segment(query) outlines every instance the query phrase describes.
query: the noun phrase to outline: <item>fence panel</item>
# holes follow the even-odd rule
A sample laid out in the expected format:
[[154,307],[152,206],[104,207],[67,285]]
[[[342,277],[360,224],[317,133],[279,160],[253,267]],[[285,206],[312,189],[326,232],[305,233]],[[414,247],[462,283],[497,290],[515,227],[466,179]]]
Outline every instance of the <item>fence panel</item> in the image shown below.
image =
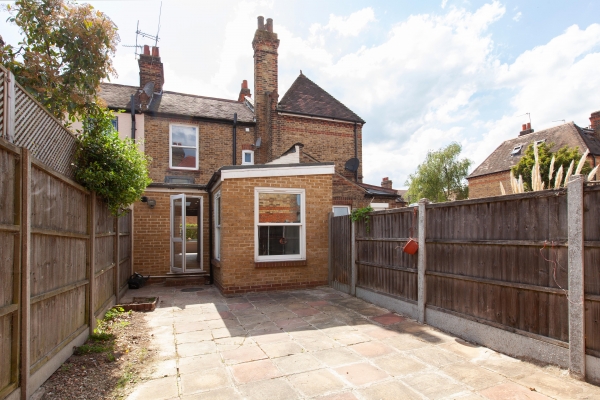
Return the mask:
[[133,220],[131,211],[125,215],[119,218],[119,253],[120,251],[119,259],[120,267],[119,265],[118,290],[120,294],[126,287],[128,278],[132,273],[131,269],[132,243],[132,224]]
[[351,220],[346,216],[331,217],[331,230],[332,234],[331,241],[331,277],[333,285],[340,284],[349,286],[351,283],[351,254],[352,250],[351,237]]
[[87,207],[89,195],[83,188],[65,178],[60,177],[36,161],[32,166],[31,181],[31,267],[31,319],[30,344],[31,374],[42,367],[49,359],[86,328],[86,324],[87,246]]
[[556,192],[545,192],[543,196],[532,196],[488,202],[484,199],[470,202],[429,205],[427,211],[427,263],[426,267],[427,283],[427,305],[489,322],[498,327],[512,331],[517,330],[568,343],[568,301],[563,289],[568,289],[567,248],[565,244],[567,237],[567,203],[564,189]]
[[115,266],[114,261],[114,239],[116,234],[115,229],[115,218],[110,214],[107,204],[98,199],[95,203],[96,209],[95,234],[94,290],[93,303],[94,301],[93,309],[95,315],[102,311],[114,295],[114,270]]
[[[20,246],[19,207],[19,167],[20,155],[19,150],[0,139],[0,195],[0,266],[0,355],[0,399],[17,387],[18,376],[19,330],[19,291]],[[4,87],[0,80],[0,88]],[[3,109],[0,105],[0,114]]]
[[597,205],[600,204],[600,186],[596,185],[590,185],[584,189],[584,231],[585,247],[584,252],[585,274],[585,312],[586,352],[600,358],[600,223],[600,211]]
[[403,208],[390,211],[372,213],[368,221],[360,221],[357,225],[356,241],[357,251],[356,261],[357,265],[357,286],[399,297],[406,301],[417,302],[417,256],[407,254],[402,251],[404,245],[410,237],[414,238],[418,237],[418,220],[416,210],[412,208]]

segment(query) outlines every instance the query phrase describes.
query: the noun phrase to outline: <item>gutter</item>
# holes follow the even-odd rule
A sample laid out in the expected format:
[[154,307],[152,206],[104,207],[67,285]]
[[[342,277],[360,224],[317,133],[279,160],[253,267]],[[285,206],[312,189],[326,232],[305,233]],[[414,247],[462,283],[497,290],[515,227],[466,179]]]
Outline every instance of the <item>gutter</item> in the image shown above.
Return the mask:
[[329,121],[337,121],[349,123],[359,123],[363,125],[366,123],[364,120],[360,119],[358,121],[349,119],[339,118],[330,117],[321,115],[306,113],[287,111],[279,109],[276,110],[282,115],[302,116],[304,117],[324,120]]

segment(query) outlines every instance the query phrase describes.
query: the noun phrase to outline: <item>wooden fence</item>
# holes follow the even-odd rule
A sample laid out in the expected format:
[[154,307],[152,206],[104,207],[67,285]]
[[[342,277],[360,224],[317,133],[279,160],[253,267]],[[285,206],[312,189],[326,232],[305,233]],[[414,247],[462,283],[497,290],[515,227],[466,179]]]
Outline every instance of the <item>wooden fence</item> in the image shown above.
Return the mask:
[[0,67],[0,373],[0,399],[27,398],[53,373],[72,352],[73,347],[82,343],[106,310],[117,302],[127,287],[127,279],[131,273],[132,217],[130,213],[118,219],[109,214],[107,207],[91,193],[73,181],[72,159],[75,147],[75,137],[23,90],[4,68]]
[[[372,213],[368,222],[357,222],[354,228],[339,228],[349,223],[347,217],[334,217],[331,222],[331,252],[337,261],[331,264],[331,283],[335,288],[335,278],[342,275],[345,282],[357,281],[347,292],[387,306],[445,330],[461,333],[460,321],[469,321],[476,330],[483,325],[494,335],[501,331],[541,342],[556,350],[547,360],[567,367],[577,339],[577,329],[571,328],[576,308],[583,313],[585,332],[580,335],[590,362],[600,367],[600,301],[600,186],[587,183],[583,189],[583,242],[580,250],[585,270],[581,277],[585,290],[585,300],[577,301],[576,292],[569,293],[569,281],[578,272],[570,270],[573,258],[569,251],[577,253],[577,241],[568,230],[576,212],[568,207],[567,189],[436,204],[422,203],[414,207]],[[352,246],[345,244],[355,229],[355,278],[343,276],[340,271],[352,271],[352,255],[343,257],[340,253]],[[517,355],[545,358],[542,350],[514,349],[503,345],[498,349]],[[421,229],[419,254],[409,255],[401,250],[409,237],[417,238]],[[498,338],[491,339],[479,333],[469,338],[493,347]],[[582,371],[574,367],[571,372],[585,375],[585,364]],[[600,373],[597,369],[592,378],[598,381]]]

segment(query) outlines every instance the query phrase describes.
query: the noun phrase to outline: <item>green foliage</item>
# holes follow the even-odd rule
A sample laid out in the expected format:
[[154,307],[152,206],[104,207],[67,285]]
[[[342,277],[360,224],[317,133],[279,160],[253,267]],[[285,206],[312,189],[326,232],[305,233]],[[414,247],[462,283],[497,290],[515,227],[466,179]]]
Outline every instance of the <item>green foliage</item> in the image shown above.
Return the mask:
[[149,159],[139,151],[135,143],[130,139],[120,139],[117,132],[112,125],[113,113],[106,109],[96,108],[93,115],[84,120],[83,132],[78,138],[78,146],[75,157],[75,179],[89,190],[94,191],[107,203],[112,214],[116,216],[126,213],[123,209],[139,199],[146,188],[151,182],[148,175],[147,163]]
[[96,329],[93,334],[89,336],[89,340],[96,342],[102,342],[112,340],[115,338],[114,334],[109,333],[101,331],[99,331]]
[[105,321],[112,321],[119,317],[120,316],[125,313],[124,309],[123,307],[115,306],[106,312],[104,318]]
[[119,40],[116,26],[106,15],[87,4],[77,4],[68,0],[18,0],[13,4],[9,4],[2,7],[11,14],[7,21],[18,26],[23,37],[17,45],[1,44],[0,61],[15,74],[16,80],[56,117],[62,121],[66,115],[73,121],[86,115],[89,105],[97,101],[96,94],[101,81],[117,74],[111,63]]
[[428,151],[425,161],[417,167],[416,173],[409,175],[405,184],[409,187],[407,195],[410,202],[416,202],[422,198],[426,198],[434,202],[439,202],[464,199],[468,197],[468,187],[466,181],[468,170],[472,163],[470,159],[458,159],[462,148],[460,144],[456,143],[451,143],[450,145],[437,151]]
[[85,344],[76,348],[74,354],[81,355],[92,353],[97,353],[112,352],[113,348],[113,342],[103,343]]
[[[571,162],[574,161],[573,173],[582,155],[577,147],[571,148],[564,146],[554,153],[550,151],[555,143],[542,143],[538,145],[538,154],[540,166],[540,173],[546,188],[554,187],[554,179],[559,168],[562,166],[565,175]],[[535,163],[533,144],[530,144],[518,164],[512,167],[512,171],[517,179],[520,174],[523,178],[525,191],[531,191],[531,176],[533,167]],[[555,158],[553,178],[551,185],[549,181],[549,170],[551,161],[553,154]],[[582,169],[582,174],[587,175],[592,169],[587,162]]]
[[369,205],[367,206],[362,208],[354,209],[352,212],[349,216],[353,223],[354,222],[364,220],[365,224],[366,232],[369,233],[370,231],[369,218],[370,220],[369,213],[374,211],[372,207]]
[[197,240],[198,238],[198,225],[196,224],[186,224],[186,238],[189,240]]

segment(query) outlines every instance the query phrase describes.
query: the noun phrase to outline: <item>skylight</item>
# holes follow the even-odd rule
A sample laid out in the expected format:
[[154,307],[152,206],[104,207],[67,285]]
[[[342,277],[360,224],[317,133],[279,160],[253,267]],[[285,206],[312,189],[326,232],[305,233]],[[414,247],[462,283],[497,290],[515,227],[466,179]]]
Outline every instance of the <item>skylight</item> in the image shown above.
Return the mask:
[[518,145],[514,147],[511,153],[512,156],[520,154],[522,147],[522,145]]
[[546,139],[543,139],[535,141],[535,144],[539,146],[540,144],[541,146],[541,144],[546,142]]

